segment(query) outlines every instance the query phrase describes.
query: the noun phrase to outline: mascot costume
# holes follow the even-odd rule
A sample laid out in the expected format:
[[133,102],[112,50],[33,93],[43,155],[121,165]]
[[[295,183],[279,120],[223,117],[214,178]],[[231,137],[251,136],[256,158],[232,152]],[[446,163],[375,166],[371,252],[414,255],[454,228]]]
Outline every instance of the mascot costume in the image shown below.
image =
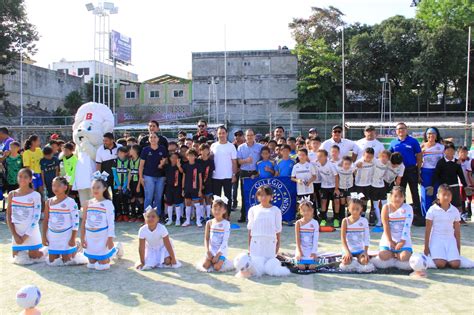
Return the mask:
[[91,188],[92,175],[96,170],[96,165],[95,161],[97,149],[103,144],[103,135],[107,132],[113,132],[114,126],[114,117],[112,112],[106,105],[93,102],[89,102],[80,106],[76,113],[73,128],[73,139],[76,145],[76,151],[78,159],[76,167],[74,184],[72,182],[73,190],[78,190],[81,205],[84,205],[91,197],[90,186]]

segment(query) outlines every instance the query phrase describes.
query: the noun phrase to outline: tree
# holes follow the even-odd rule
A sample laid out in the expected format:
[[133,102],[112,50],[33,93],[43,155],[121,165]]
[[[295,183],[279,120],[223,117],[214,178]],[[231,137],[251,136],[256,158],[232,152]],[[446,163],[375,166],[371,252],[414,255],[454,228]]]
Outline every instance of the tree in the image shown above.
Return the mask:
[[20,50],[22,50],[24,58],[27,58],[36,53],[37,49],[35,43],[39,37],[37,32],[35,26],[28,22],[28,20],[23,0],[2,0],[0,4],[0,75],[2,75],[14,72],[14,61],[19,61]]
[[429,28],[434,29],[438,28],[444,25],[449,25],[461,29],[465,29],[474,23],[474,1],[470,0],[422,0],[417,8],[417,12],[416,17],[424,22]]
[[296,18],[288,25],[296,42],[295,48],[293,52],[297,55],[298,61],[298,81],[297,86],[298,100],[288,102],[283,105],[296,105],[299,109],[312,110],[322,110],[326,105],[326,101],[329,110],[337,110],[337,106],[341,103],[340,89],[341,83],[340,31],[337,30],[343,25],[342,12],[332,6],[326,9],[322,8],[313,7],[311,16],[307,19],[301,18]]
[[71,91],[65,98],[64,106],[69,113],[70,115],[74,115],[79,107],[83,104],[83,100],[80,92],[78,91]]
[[421,33],[422,45],[422,51],[419,56],[415,60],[416,73],[418,73],[420,81],[424,81],[429,91],[433,93],[432,97],[442,93],[442,105],[445,106],[446,98],[449,91],[450,85],[453,85],[454,91],[458,91],[458,96],[464,95],[462,91],[459,91],[459,86],[465,79],[465,73],[466,69],[465,60],[465,53],[466,49],[465,44],[466,36],[464,31],[448,25],[443,25],[435,31],[427,30]]

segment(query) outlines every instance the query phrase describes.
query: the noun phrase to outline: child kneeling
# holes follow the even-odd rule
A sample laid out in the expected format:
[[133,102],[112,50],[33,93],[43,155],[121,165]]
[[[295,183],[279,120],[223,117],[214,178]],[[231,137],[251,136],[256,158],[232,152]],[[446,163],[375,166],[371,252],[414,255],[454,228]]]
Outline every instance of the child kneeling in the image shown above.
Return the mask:
[[159,223],[159,218],[155,209],[148,207],[144,213],[145,225],[141,227],[138,234],[139,238],[139,250],[140,262],[136,268],[140,270],[147,270],[160,267],[168,267],[177,268],[181,265],[176,261],[174,250],[167,230],[165,226]]
[[317,221],[313,219],[314,215],[313,203],[307,198],[302,198],[299,202],[299,212],[302,218],[297,221],[295,225],[296,249],[295,262],[300,270],[310,269],[311,270],[316,268],[317,251],[318,247],[319,231],[319,225]]
[[232,262],[228,260],[228,242],[230,234],[230,223],[227,219],[227,198],[223,197],[214,196],[214,199],[212,207],[212,214],[214,218],[206,222],[204,242],[206,250],[207,250],[205,259],[200,270],[210,271],[211,266],[216,271],[224,271],[232,269]]

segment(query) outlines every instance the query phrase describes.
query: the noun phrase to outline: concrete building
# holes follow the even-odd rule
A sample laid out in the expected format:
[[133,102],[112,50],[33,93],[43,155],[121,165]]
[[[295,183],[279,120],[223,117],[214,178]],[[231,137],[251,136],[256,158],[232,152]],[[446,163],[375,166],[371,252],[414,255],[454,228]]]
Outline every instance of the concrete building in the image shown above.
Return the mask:
[[159,120],[172,120],[187,117],[191,115],[192,89],[192,82],[190,80],[166,74],[141,82],[130,82],[122,81],[116,95],[116,99],[118,106],[118,122],[121,123],[144,120],[154,119]]
[[[114,70],[114,68],[112,65],[99,62],[99,61],[90,60],[80,61],[66,61],[64,59],[58,62],[53,62],[52,66],[54,70],[59,71],[65,72],[67,74],[85,78],[84,79],[84,82],[89,82],[100,68],[104,66],[104,73],[109,74],[111,78]],[[117,80],[138,81],[138,75],[123,69],[116,67],[115,72],[115,76]]]
[[[227,51],[226,66],[224,60],[224,52],[197,52],[192,54],[193,109],[205,112],[210,106],[211,114],[211,121],[215,120],[216,115],[224,115],[225,91],[224,76],[226,70],[227,78],[227,110],[226,119],[230,121],[256,121],[268,117],[268,113],[274,112],[295,111],[295,108],[282,108],[279,104],[296,98],[297,70],[297,58],[287,49],[280,49],[276,50],[236,51]],[[219,121],[223,120],[223,116],[217,116]]]
[[[23,63],[23,74],[22,78],[23,90],[23,103],[26,107],[30,106],[47,110],[51,112],[55,110],[59,107],[63,106],[65,97],[72,91],[77,91],[82,92],[84,85],[82,78],[56,71],[32,65],[33,64]],[[15,106],[20,106],[20,77],[19,62],[15,66],[15,73],[3,75],[3,80],[6,96],[4,100]]]

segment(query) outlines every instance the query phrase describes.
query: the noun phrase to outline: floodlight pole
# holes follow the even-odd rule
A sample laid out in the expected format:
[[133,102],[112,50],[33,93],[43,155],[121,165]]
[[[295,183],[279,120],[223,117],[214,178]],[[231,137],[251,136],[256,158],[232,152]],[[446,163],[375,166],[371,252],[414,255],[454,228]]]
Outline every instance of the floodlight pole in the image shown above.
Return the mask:
[[344,25],[342,25],[342,136],[344,139],[345,135],[345,64],[344,37]]
[[23,96],[23,46],[22,38],[20,35],[20,126],[23,127],[23,126],[24,120],[23,122],[24,115]]
[[470,62],[471,32],[471,26],[469,26],[468,31],[468,40],[467,61],[467,74],[466,83],[466,87],[465,114],[465,128],[464,145],[467,146],[468,128],[468,120],[469,100],[469,82],[470,66]]

